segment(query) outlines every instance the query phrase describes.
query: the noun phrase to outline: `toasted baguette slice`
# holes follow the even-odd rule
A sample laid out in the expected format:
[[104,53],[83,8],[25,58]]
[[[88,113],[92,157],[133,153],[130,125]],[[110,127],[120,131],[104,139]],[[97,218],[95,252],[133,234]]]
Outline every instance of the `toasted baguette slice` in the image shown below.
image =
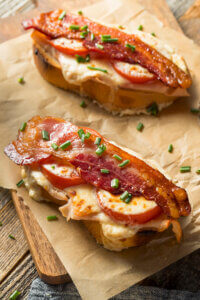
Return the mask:
[[[138,90],[122,88],[119,87],[114,89],[110,86],[101,81],[97,78],[87,80],[77,85],[67,82],[64,77],[62,71],[60,64],[53,58],[51,54],[46,51],[41,45],[34,43],[33,48],[34,55],[34,59],[36,66],[43,78],[49,82],[57,87],[70,91],[74,92],[79,95],[87,97],[93,100],[102,107],[113,114],[128,115],[134,114],[147,113],[146,108],[153,103],[157,104],[159,110],[169,105],[176,99],[181,95],[174,93],[172,88],[167,88],[169,93],[162,93],[144,90]],[[182,91],[183,96],[187,96],[186,90]]]

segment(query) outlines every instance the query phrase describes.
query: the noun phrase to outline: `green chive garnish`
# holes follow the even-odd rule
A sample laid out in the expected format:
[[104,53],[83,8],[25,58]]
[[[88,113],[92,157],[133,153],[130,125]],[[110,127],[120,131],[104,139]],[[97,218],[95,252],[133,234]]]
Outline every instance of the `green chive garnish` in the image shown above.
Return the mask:
[[60,15],[58,19],[60,20],[64,20],[63,19],[66,15],[66,11],[63,11]]
[[76,60],[78,63],[83,63],[91,61],[90,60],[90,55],[88,55],[90,54],[86,55],[86,57],[83,57],[77,54],[75,54]]
[[21,187],[24,183],[24,180],[22,178],[16,185],[17,187]]
[[3,225],[1,221],[0,224],[1,227]]
[[91,33],[91,41],[93,41],[95,37],[94,33]]
[[123,202],[128,196],[129,194],[126,190],[120,197],[120,198]]
[[142,131],[144,127],[143,123],[139,122],[136,128],[137,130],[141,132]]
[[22,124],[20,128],[20,131],[24,131],[27,125],[27,123],[25,122],[23,123]]
[[117,178],[113,178],[115,179],[112,179],[111,183],[111,187],[117,189],[119,186],[119,180]]
[[156,116],[157,115],[159,111],[158,106],[156,102],[153,102],[152,104],[148,106],[146,110],[148,110],[146,111],[152,115]]
[[195,108],[191,108],[190,111],[195,114],[198,114],[200,111],[200,110]]
[[199,174],[200,174],[200,169],[196,170],[196,173]]
[[55,151],[58,150],[59,147],[58,146],[56,143],[52,143],[51,146]]
[[131,201],[132,197],[132,194],[127,195],[129,196],[123,201],[127,204]]
[[122,161],[122,159],[119,155],[115,154],[112,156],[119,161]]
[[88,34],[88,32],[86,30],[85,32],[81,32],[80,34],[80,38],[84,39]]
[[18,83],[23,84],[25,82],[23,77],[19,77],[21,78],[18,78]]
[[101,156],[104,152],[106,150],[106,146],[103,144],[101,144],[97,149],[96,151],[95,151],[97,155]]
[[47,220],[49,221],[58,220],[58,217],[55,215],[50,215],[52,216],[47,216]]
[[81,27],[82,32],[83,31],[88,29],[88,25],[85,25]]
[[85,134],[85,138],[88,139],[91,135],[92,134],[88,132]]
[[10,234],[9,237],[10,238],[14,240],[15,240],[15,237],[14,236]]
[[97,48],[103,50],[104,48],[104,46],[100,44],[97,43],[96,46]]
[[100,145],[101,141],[101,138],[99,137],[97,137],[94,143],[94,144],[99,145]]
[[191,170],[191,166],[182,166],[181,168],[180,166],[180,171],[181,173],[190,172]]
[[81,100],[80,107],[85,108],[86,108],[87,105],[86,104],[84,100],[82,102]]
[[117,166],[122,167],[123,167],[130,163],[130,160],[125,160],[120,164]]
[[109,35],[101,35],[101,41],[104,42],[112,42],[110,43],[115,42],[119,41],[118,40],[118,38],[111,38],[111,36]]
[[49,138],[49,134],[46,130],[42,130],[42,136],[43,140],[47,140],[48,142]]
[[16,300],[20,294],[21,293],[17,290],[15,290],[11,295],[9,298],[11,300]]
[[171,143],[168,148],[168,152],[171,153],[173,152],[173,145]]
[[83,15],[83,12],[82,11],[78,11],[79,16],[80,15]]
[[139,31],[142,31],[143,29],[143,25],[139,25],[138,28]]
[[65,142],[58,147],[61,148],[63,150],[64,150],[70,146],[71,145],[71,141],[67,141]]
[[129,48],[129,50],[130,48],[133,53],[135,50],[135,46],[128,43],[126,43],[125,47]]
[[78,134],[80,138],[81,138],[84,133],[84,130],[82,128],[78,130]]
[[156,34],[153,32],[150,34],[155,37],[156,37]]
[[101,173],[105,174],[109,174],[109,170],[107,169],[101,169],[101,171],[100,169]]
[[104,72],[104,73],[108,73],[109,72],[105,69],[97,68],[98,67],[87,66],[88,69],[93,70]]
[[70,25],[69,29],[70,28],[72,30],[79,30],[80,28],[80,26],[78,25]]
[[53,169],[55,169],[55,165],[54,165],[50,167]]

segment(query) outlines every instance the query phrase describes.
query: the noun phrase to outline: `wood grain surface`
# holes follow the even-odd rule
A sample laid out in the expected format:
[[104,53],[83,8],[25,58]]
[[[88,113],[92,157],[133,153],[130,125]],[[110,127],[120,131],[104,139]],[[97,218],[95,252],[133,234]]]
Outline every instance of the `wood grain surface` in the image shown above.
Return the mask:
[[[1,240],[0,249],[0,299],[8,299],[10,294],[16,289],[21,290],[22,292],[22,299],[26,299],[28,294],[31,282],[38,275],[28,250],[28,246],[24,238],[22,227],[16,215],[9,191],[0,188],[0,222],[2,222],[2,226],[0,228],[0,236]],[[197,0],[191,8],[181,17],[179,21],[182,28],[186,34],[200,44],[200,33],[198,23],[200,26],[200,0]],[[24,19],[24,15],[19,15],[8,18],[10,19],[0,19],[0,42],[19,35],[21,32],[20,20]],[[166,5],[164,0],[140,0],[141,4],[144,5],[161,19],[165,16],[167,10],[167,18],[174,29],[178,29],[178,23],[170,13],[168,14],[169,9]],[[188,2],[194,2],[191,0],[181,0],[177,1],[173,0],[168,0],[170,6],[176,14],[178,16],[180,16],[180,1],[188,9]],[[81,2],[81,5],[93,3],[98,1],[92,0],[73,0],[75,1],[67,0],[67,7],[72,8],[78,8]],[[39,10],[45,10],[45,5],[50,10],[55,2],[54,0],[44,0],[39,2]],[[56,2],[58,7],[66,7],[65,1],[58,0]],[[12,234],[16,236],[16,240],[11,240],[7,235]],[[32,15],[32,12],[26,12],[25,15]],[[0,2],[0,16],[1,14],[1,1]],[[32,11],[35,15],[36,10]],[[14,2],[17,0],[8,0]]]

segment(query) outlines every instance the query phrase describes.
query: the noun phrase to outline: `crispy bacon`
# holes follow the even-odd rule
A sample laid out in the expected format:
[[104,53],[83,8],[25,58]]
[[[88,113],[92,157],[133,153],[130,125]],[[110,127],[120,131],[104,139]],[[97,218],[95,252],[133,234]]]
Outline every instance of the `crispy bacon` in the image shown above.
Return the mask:
[[[146,199],[155,201],[161,207],[165,214],[171,217],[177,218],[182,215],[188,215],[191,209],[188,201],[187,194],[185,190],[176,186],[157,170],[154,169],[138,158],[129,154],[120,148],[112,144],[93,130],[88,128],[82,127],[85,133],[90,132],[91,136],[82,142],[78,134],[79,127],[58,118],[48,117],[42,118],[38,116],[31,119],[27,124],[25,131],[19,131],[18,138],[5,148],[5,154],[18,165],[29,165],[36,168],[47,161],[52,157],[61,159],[65,163],[72,164],[78,170],[81,177],[85,182],[108,191],[114,194],[119,194],[126,190],[130,192],[133,196],[144,196]],[[98,136],[101,138],[101,143],[106,146],[105,152],[99,157],[95,152],[98,146],[94,142]],[[129,159],[130,163],[124,168],[120,168],[116,159],[112,158],[114,154],[121,156],[123,160]],[[65,150],[60,149],[54,150],[51,145],[54,143],[60,145],[68,140],[71,140],[71,145]],[[113,178],[118,178],[120,183],[119,188],[115,189],[110,186],[110,183]],[[50,141],[42,140],[42,130],[46,130],[49,134]],[[99,170],[103,168],[109,169],[110,174],[102,174]]]
[[[63,19],[59,21],[59,17],[63,10],[56,10],[47,13],[43,13],[33,19],[24,21],[23,24],[24,29],[28,29],[33,28],[45,34],[51,38],[65,37],[69,39],[80,39],[81,26],[87,25],[90,32],[94,34],[95,38],[91,41],[91,34],[89,33],[82,44],[91,52],[98,52],[103,58],[114,59],[130,63],[137,63],[146,68],[165,84],[176,89],[177,87],[188,88],[191,84],[191,77],[170,60],[164,56],[155,49],[142,41],[139,37],[133,34],[128,34],[117,29],[100,24],[89,19],[83,16],[78,16],[67,13]],[[119,40],[115,43],[103,43],[104,49],[99,49],[96,44],[101,43],[101,35],[111,35],[112,38],[116,38]],[[72,30],[68,27],[73,24],[80,26],[80,30]],[[125,46],[128,43],[136,47],[134,52]]]

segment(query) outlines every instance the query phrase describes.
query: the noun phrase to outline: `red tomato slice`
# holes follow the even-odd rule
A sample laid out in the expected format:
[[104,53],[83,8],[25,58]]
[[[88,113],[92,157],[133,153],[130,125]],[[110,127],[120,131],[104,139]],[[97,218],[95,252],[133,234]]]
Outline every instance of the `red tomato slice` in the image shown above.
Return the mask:
[[129,203],[126,203],[120,199],[120,195],[116,196],[108,192],[103,190],[97,191],[97,196],[100,206],[104,212],[106,214],[115,221],[121,222],[130,225],[143,224],[155,218],[160,215],[162,211],[160,207],[153,201],[146,200],[142,197],[133,198]]
[[150,81],[155,80],[155,76],[146,69],[137,64],[131,64],[123,62],[118,61],[114,61],[112,65],[116,72],[133,83],[145,83]]
[[49,163],[41,165],[41,170],[47,179],[51,182],[53,186],[60,189],[64,189],[70,186],[78,185],[84,183],[84,182],[77,172],[73,166],[67,165],[61,165],[54,163]]
[[84,47],[81,41],[77,40],[62,38],[58,38],[54,40],[52,40],[51,39],[50,44],[59,51],[69,55],[73,55],[77,54],[80,55],[84,55],[88,54],[88,49]]

